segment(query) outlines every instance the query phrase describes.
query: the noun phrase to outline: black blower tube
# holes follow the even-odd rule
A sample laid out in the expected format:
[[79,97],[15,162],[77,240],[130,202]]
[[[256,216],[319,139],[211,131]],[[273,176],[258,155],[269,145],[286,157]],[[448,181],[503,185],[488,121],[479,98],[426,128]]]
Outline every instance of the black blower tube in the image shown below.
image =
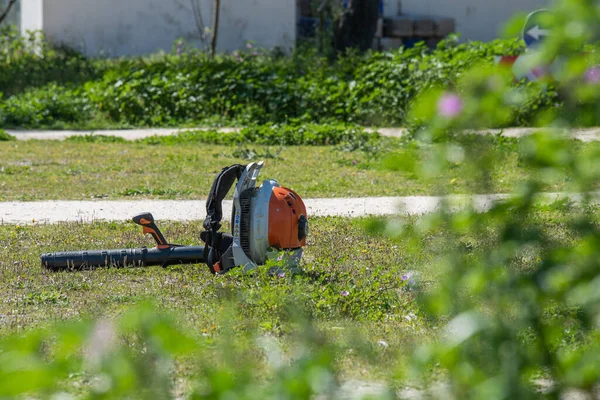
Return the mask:
[[196,246],[175,246],[162,249],[158,248],[117,249],[113,250],[95,250],[72,252],[64,252],[44,253],[41,257],[42,266],[54,271],[77,269],[92,269],[102,267],[110,267],[143,266],[185,264],[205,263],[204,247]]

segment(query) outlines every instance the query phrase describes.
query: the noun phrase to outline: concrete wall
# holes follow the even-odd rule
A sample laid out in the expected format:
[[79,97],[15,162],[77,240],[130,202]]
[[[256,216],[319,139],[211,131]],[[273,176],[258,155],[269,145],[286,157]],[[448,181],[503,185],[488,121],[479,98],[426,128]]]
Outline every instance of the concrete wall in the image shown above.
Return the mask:
[[[67,44],[89,55],[105,54],[112,56],[148,54],[160,50],[170,51],[175,41],[182,36],[187,41],[200,45],[190,0],[21,0],[23,5],[22,30],[42,28],[51,40]],[[295,0],[222,0],[217,49],[221,52],[243,48],[247,41],[255,41],[258,46],[269,48],[276,46],[291,48],[295,41],[296,9]],[[213,0],[199,0],[205,25],[210,27]]]
[[454,18],[456,22],[456,29],[461,35],[461,40],[470,40],[489,41],[500,37],[505,23],[517,13],[528,13],[540,8],[549,7],[551,0],[384,0],[384,15],[388,17],[397,16],[399,9],[404,14]]

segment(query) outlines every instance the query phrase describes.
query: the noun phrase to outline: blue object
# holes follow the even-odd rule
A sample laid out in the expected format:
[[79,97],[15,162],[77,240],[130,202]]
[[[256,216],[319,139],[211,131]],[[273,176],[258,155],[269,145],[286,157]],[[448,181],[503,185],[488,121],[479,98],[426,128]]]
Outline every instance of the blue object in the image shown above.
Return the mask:
[[[320,22],[320,18],[308,17],[300,17],[297,24],[298,28],[298,36],[304,38],[314,37]],[[325,29],[328,29],[331,23],[331,20],[325,20]]]
[[[383,16],[383,6],[384,8],[383,0],[380,0],[379,5],[379,16]],[[343,7],[346,8],[348,7],[349,3],[350,0],[344,0]]]
[[551,29],[546,19],[553,14],[548,10],[543,9],[532,12],[527,18],[522,33],[522,38],[525,42],[528,48],[537,47],[551,34]]
[[411,48],[415,47],[416,44],[420,42],[424,42],[425,40],[424,38],[418,37],[409,37],[411,38],[406,38],[402,40],[402,47],[407,48]]

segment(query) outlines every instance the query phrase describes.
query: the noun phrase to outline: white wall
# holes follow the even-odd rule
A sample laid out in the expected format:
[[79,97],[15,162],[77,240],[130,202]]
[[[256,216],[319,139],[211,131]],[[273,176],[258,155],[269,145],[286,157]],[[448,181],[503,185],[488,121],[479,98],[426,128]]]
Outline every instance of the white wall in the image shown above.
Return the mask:
[[403,14],[409,14],[438,17],[450,17],[455,19],[457,32],[461,34],[461,40],[470,40],[489,41],[500,37],[505,23],[517,13],[528,13],[540,8],[545,8],[551,4],[551,0],[384,0],[384,16],[397,16],[399,5]]
[[[37,22],[50,39],[57,42],[62,42],[81,50],[88,55],[106,54],[112,56],[148,54],[160,50],[170,51],[175,40],[182,37],[191,42],[199,43],[190,0],[21,0],[25,10],[32,10],[31,14],[23,17],[23,25],[32,29]],[[221,52],[243,48],[247,41],[256,41],[257,45],[268,48],[276,46],[291,48],[295,43],[296,20],[296,11],[295,0],[222,0],[217,49]],[[205,25],[210,26],[213,0],[200,0]],[[39,9],[41,3],[41,23],[34,13]]]

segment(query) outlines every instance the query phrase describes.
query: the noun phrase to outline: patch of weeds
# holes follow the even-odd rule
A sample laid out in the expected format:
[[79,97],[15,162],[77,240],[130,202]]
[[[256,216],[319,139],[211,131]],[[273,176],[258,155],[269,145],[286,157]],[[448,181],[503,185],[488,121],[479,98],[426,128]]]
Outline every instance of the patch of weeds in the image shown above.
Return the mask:
[[24,202],[29,201],[33,201],[40,200],[40,196],[39,198],[37,194],[23,194],[15,198],[17,199],[15,200]]
[[97,135],[92,133],[92,134],[74,136],[68,137],[65,141],[76,143],[125,143],[128,141],[121,137],[117,136]]
[[119,294],[120,295],[112,295],[104,299],[103,298],[103,303],[108,304],[119,304],[134,303],[137,299],[138,301],[138,297],[135,296]]
[[349,159],[340,159],[336,161],[337,165],[344,167],[353,167],[360,170],[365,170],[377,168],[380,163],[379,159],[368,159],[368,160],[356,158]]
[[153,136],[136,140],[136,142],[151,145],[172,145],[196,143],[219,144],[229,144],[236,143],[239,137],[237,132],[229,133],[225,133],[214,130],[201,130],[199,131],[187,131],[178,133],[173,135],[163,136]]
[[87,282],[77,282],[69,281],[71,282],[67,282],[64,286],[64,288],[70,291],[88,291],[92,289],[91,285]]
[[0,129],[0,141],[12,141],[16,140],[16,137],[10,134],[4,130]]
[[45,291],[26,293],[24,300],[25,305],[64,305],[68,303],[69,299],[67,295],[54,290],[50,291]]
[[16,175],[24,173],[31,171],[31,166],[26,166],[15,165],[11,166],[1,166],[0,169],[0,174],[11,175]]
[[146,187],[139,187],[141,188],[130,189],[126,189],[118,194],[125,197],[144,196],[148,195],[153,196],[169,196],[188,195],[192,193],[191,191],[187,190],[162,189],[158,189]]
[[81,175],[83,171],[84,170],[80,167],[74,167],[76,168],[68,169],[66,172],[66,174],[70,176]]
[[337,147],[338,150],[346,152],[350,152],[361,151],[368,154],[373,154],[373,155],[388,151],[388,150],[401,147],[405,144],[406,140],[402,138],[380,136],[380,133],[375,132],[367,135],[355,135],[349,140],[341,142]]
[[110,197],[111,196],[107,193],[94,193],[89,195],[89,198],[94,199],[105,199]]
[[279,148],[278,150],[274,151],[270,149],[266,149],[262,151],[250,148],[243,147],[239,147],[231,153],[232,157],[246,160],[269,159],[281,159],[281,153],[283,150],[283,148]]
[[137,142],[154,145],[171,145],[193,143],[201,143],[225,145],[240,144],[255,144],[285,146],[307,145],[311,146],[334,145],[346,144],[345,149],[349,151],[362,150],[369,148],[375,148],[381,137],[376,133],[368,132],[359,126],[344,124],[303,124],[299,125],[289,124],[282,125],[260,125],[245,127],[235,132],[226,133],[212,130],[190,131],[182,132],[175,135],[163,136],[154,136],[138,140]]

